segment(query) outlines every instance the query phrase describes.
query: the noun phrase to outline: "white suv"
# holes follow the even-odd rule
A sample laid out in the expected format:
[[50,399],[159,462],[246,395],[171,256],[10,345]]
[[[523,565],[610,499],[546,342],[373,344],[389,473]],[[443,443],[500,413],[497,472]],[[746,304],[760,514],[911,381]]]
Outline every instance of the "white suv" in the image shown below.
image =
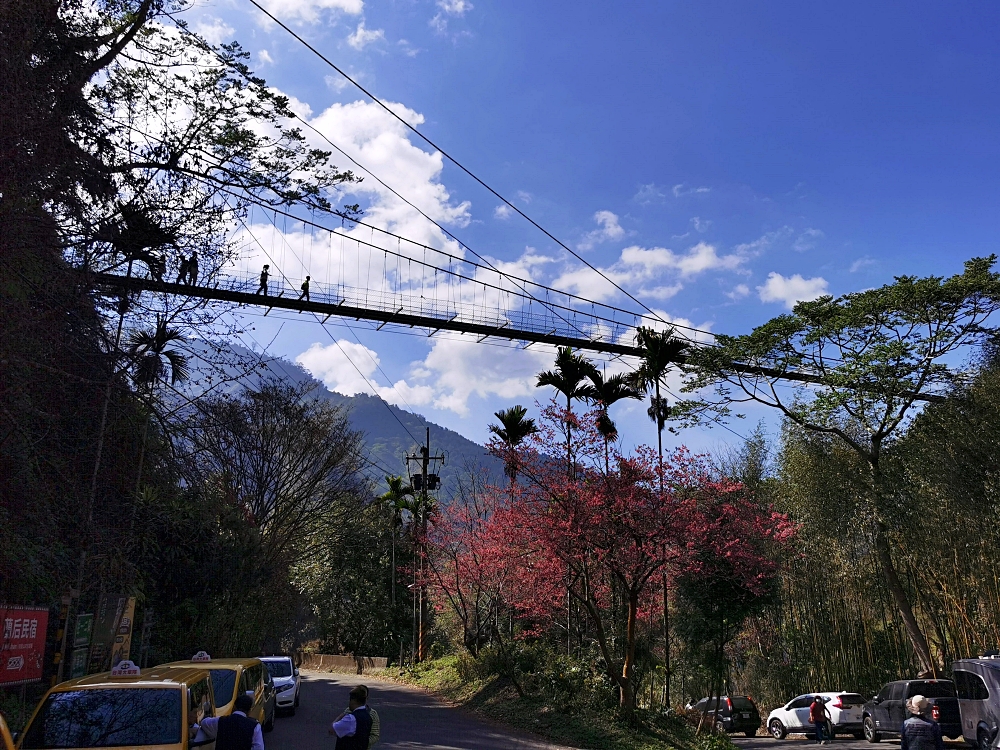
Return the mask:
[[273,681],[276,695],[276,710],[285,711],[290,715],[294,715],[296,708],[299,704],[300,678],[299,669],[295,667],[291,657],[285,656],[265,656],[260,658],[270,674]]
[[784,706],[774,710],[769,714],[766,725],[768,732],[776,739],[782,739],[789,733],[805,733],[814,734],[814,728],[809,718],[811,704],[817,695],[823,699],[830,716],[833,734],[852,734],[859,739],[863,737],[862,727],[864,698],[860,694],[838,691],[805,694],[797,697]]

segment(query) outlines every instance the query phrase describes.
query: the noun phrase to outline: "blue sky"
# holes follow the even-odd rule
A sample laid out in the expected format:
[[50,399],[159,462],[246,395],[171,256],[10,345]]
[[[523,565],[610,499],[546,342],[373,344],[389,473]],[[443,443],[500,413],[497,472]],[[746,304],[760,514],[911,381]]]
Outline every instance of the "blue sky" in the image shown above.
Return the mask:
[[[939,3],[663,2],[626,3],[435,0],[269,0],[264,4],[382,99],[403,106],[422,131],[568,244],[667,316],[718,332],[739,333],[784,311],[797,299],[876,286],[900,274],[952,274],[966,258],[996,252],[1000,224],[1000,5],[994,2]],[[354,89],[243,0],[199,2],[186,15],[191,24],[219,40],[237,38],[253,55],[254,67],[270,84],[293,97],[298,111],[478,251],[517,266],[541,280],[620,304],[626,303],[525,222],[499,208],[497,200],[383,117]],[[340,348],[315,322],[251,317],[254,339],[276,354],[298,358],[331,387],[347,392],[372,390],[482,442],[493,410],[544,395],[530,387],[531,376],[550,355],[330,326]],[[423,242],[443,246],[441,234],[371,184],[358,194],[372,221]],[[641,406],[616,411],[626,444],[649,439],[651,429]],[[682,436],[699,449],[734,438],[719,430]]]

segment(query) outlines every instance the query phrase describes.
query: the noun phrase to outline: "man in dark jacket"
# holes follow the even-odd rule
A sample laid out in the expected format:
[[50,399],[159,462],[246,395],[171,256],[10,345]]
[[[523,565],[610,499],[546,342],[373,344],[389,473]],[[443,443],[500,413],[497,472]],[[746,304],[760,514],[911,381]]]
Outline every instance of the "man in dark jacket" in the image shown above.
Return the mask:
[[248,695],[242,694],[234,701],[234,709],[231,715],[217,718],[213,717],[204,718],[200,725],[200,729],[206,739],[216,739],[216,750],[264,750],[262,732],[259,722],[246,714],[252,709],[253,699]]
[[944,750],[942,732],[939,724],[927,715],[930,708],[930,703],[926,697],[918,695],[911,698],[907,703],[907,707],[911,714],[904,722],[901,729],[901,750]]
[[359,686],[351,690],[349,698],[349,709],[340,716],[332,725],[329,731],[338,737],[335,750],[368,750],[372,725],[372,721],[366,704],[367,692],[366,688]]

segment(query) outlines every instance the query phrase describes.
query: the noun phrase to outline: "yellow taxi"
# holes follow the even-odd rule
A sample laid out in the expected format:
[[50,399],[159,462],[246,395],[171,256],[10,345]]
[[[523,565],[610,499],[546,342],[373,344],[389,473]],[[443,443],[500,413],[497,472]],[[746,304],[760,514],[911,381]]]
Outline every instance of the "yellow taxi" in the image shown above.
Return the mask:
[[2,714],[0,714],[0,750],[14,750],[13,740],[7,724]]
[[204,651],[199,651],[190,660],[167,663],[160,667],[196,667],[208,670],[211,676],[218,717],[225,716],[232,712],[236,697],[242,693],[250,694],[254,701],[254,705],[248,715],[257,720],[265,733],[273,730],[276,699],[273,683],[270,674],[259,658],[226,658],[214,659]]
[[184,669],[140,669],[130,661],[124,661],[113,670],[64,682],[49,690],[36,708],[17,745],[18,750],[133,748],[148,750],[189,750],[195,747],[214,750],[215,740],[195,742],[196,724],[205,716],[215,715],[211,678],[207,670],[188,666]]

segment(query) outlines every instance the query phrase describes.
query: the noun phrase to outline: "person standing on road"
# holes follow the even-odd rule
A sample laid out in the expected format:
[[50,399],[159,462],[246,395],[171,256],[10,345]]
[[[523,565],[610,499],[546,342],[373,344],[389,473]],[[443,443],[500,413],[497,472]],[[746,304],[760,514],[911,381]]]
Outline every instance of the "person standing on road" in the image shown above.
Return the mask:
[[369,750],[375,747],[380,738],[380,720],[377,711],[369,705],[369,690],[367,686],[361,685],[360,687],[365,691],[365,704],[368,710],[372,723],[368,747]]
[[[199,728],[207,740],[216,739],[216,750],[264,750],[264,743],[260,724],[246,713],[253,707],[253,699],[244,693],[235,699],[233,714],[222,717],[208,717],[202,720]],[[196,741],[201,739],[200,733]]]
[[825,737],[829,714],[822,696],[816,695],[813,702],[810,706],[810,722],[814,725],[816,733],[816,742],[821,745],[828,743]]
[[901,729],[901,750],[944,750],[942,732],[939,724],[932,718],[928,716],[930,705],[929,699],[921,695],[916,695],[907,701],[907,707],[910,715],[904,722]]
[[368,750],[372,726],[372,720],[366,704],[367,694],[367,689],[359,686],[352,689],[349,696],[349,708],[330,726],[329,733],[337,736],[336,750]]

